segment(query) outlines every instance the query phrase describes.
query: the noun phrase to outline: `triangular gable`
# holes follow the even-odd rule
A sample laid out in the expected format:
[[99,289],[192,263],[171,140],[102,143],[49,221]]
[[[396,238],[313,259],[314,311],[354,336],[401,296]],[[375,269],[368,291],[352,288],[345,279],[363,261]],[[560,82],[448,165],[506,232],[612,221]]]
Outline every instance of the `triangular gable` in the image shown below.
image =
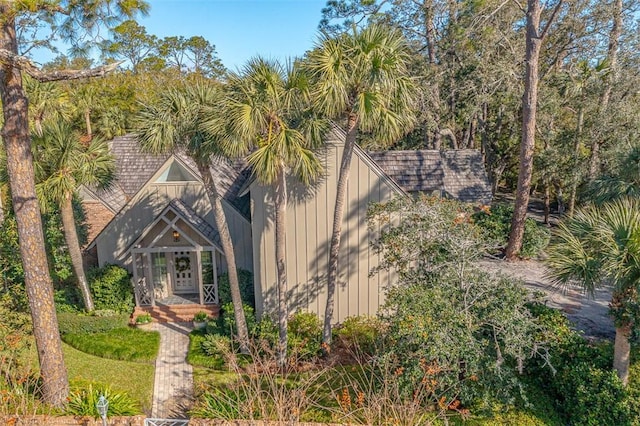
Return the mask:
[[220,235],[214,227],[199,216],[179,199],[173,199],[151,223],[147,225],[137,238],[116,257],[118,260],[124,258],[132,249],[137,247],[141,242],[145,240],[158,225],[164,225],[162,231],[158,232],[151,244],[146,247],[153,248],[156,241],[160,240],[163,236],[176,231],[192,246],[197,247],[201,245],[191,239],[183,233],[183,229],[178,228],[177,224],[178,220],[182,220],[187,226],[217,250],[222,253]]
[[180,161],[175,161],[178,160],[174,157],[172,157],[171,162],[164,169],[158,178],[153,183],[157,183],[188,182],[199,181],[197,177],[183,166]]
[[131,199],[128,200],[116,214],[109,223],[105,226],[101,232],[97,234],[87,247],[88,250],[95,245],[97,240],[103,232],[106,232],[112,222],[117,219],[119,215],[126,211],[133,205],[139,201],[139,194],[143,192],[150,184],[153,184],[158,181],[160,177],[168,173],[172,166],[176,165],[180,168],[181,172],[185,173],[192,177],[192,181],[202,183],[201,179],[197,175],[187,164],[175,155],[171,155],[146,182]]

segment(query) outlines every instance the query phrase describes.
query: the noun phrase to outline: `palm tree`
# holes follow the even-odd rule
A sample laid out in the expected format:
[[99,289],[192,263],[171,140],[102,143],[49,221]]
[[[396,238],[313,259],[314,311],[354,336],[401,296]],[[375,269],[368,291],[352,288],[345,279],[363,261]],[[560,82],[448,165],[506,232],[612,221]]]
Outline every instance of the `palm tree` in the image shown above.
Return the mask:
[[43,136],[43,123],[46,119],[55,120],[68,120],[71,116],[71,107],[67,93],[61,89],[60,85],[53,82],[41,83],[36,80],[26,76],[24,78],[24,84],[29,100],[29,114],[33,122],[34,128],[34,133],[38,136]]
[[624,198],[599,206],[593,206],[577,211],[574,217],[560,224],[556,236],[556,242],[549,247],[547,264],[550,269],[549,275],[558,283],[564,284],[573,279],[579,280],[586,291],[592,295],[596,287],[603,284],[610,284],[614,287],[609,310],[615,321],[616,331],[613,366],[624,385],[628,383],[630,347],[629,339],[633,324],[637,323],[633,307],[637,302],[640,285],[640,201],[636,198]]
[[259,182],[274,186],[275,220],[275,248],[277,271],[279,341],[277,353],[278,366],[286,366],[288,308],[286,297],[287,289],[285,247],[286,236],[287,174],[292,172],[306,185],[321,172],[321,164],[312,150],[322,143],[326,121],[316,119],[309,111],[308,81],[296,66],[290,64],[286,69],[277,62],[256,58],[249,61],[240,74],[232,73],[229,78],[230,90],[227,111],[231,133],[229,149],[237,155],[245,155],[249,152],[248,160]]
[[[181,146],[194,161],[202,177],[204,186],[211,203],[214,219],[217,227],[228,268],[231,295],[238,332],[240,350],[244,353],[248,353],[249,337],[239,287],[234,251],[225,214],[222,205],[222,199],[210,171],[210,162],[212,157],[225,157],[222,148],[222,126],[224,110],[219,106],[223,96],[220,88],[203,80],[197,80],[186,85],[168,88],[161,93],[155,103],[143,105],[141,110],[134,118],[134,128],[143,149],[153,153],[169,152]],[[205,120],[209,126],[204,126]]]
[[[94,305],[84,270],[80,245],[77,234],[72,205],[73,197],[80,185],[88,185],[107,186],[112,180],[115,169],[115,164],[107,144],[96,138],[86,145],[82,143],[80,134],[72,129],[70,125],[61,121],[55,121],[45,125],[42,135],[33,135],[35,168],[37,183],[36,188],[40,199],[54,202],[60,210],[65,239],[85,308],[89,312],[94,310]],[[48,203],[41,201],[41,207],[44,212]]]
[[337,119],[346,124],[346,138],[339,173],[329,256],[327,294],[323,333],[323,342],[328,349],[331,340],[331,325],[338,272],[338,262],[344,206],[353,149],[360,131],[369,132],[382,143],[395,141],[407,131],[415,121],[412,105],[415,99],[415,87],[408,75],[409,51],[406,41],[398,30],[378,25],[372,25],[361,31],[354,29],[353,34],[344,34],[336,38],[323,37],[308,55],[307,66],[314,84],[314,104],[318,111],[333,119]]

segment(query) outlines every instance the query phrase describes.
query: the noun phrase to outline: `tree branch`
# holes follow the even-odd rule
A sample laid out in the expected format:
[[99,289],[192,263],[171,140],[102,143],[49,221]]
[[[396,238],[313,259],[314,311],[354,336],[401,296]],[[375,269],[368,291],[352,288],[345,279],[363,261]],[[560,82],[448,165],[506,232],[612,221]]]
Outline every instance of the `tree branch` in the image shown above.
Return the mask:
[[559,0],[554,9],[551,16],[547,22],[539,37],[540,40],[544,40],[545,37],[558,12],[563,3],[563,0]]
[[79,70],[59,70],[48,72],[44,72],[38,68],[36,64],[26,57],[15,54],[5,49],[0,49],[0,62],[20,69],[33,78],[41,82],[46,82],[68,80],[95,77],[101,77],[114,70],[125,61],[116,62],[109,64],[89,69]]

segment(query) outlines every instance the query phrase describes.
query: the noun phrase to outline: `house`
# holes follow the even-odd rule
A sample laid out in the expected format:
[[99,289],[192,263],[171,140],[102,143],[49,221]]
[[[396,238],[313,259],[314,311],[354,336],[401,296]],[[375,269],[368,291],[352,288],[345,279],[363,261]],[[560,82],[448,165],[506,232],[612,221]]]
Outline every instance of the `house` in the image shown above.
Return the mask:
[[[227,269],[209,201],[194,163],[180,152],[153,157],[141,152],[134,137],[130,135],[111,140],[110,147],[117,160],[117,182],[108,192],[84,188],[81,193],[93,237],[88,249],[96,264],[115,263],[125,266],[132,273],[137,306],[191,302],[205,305],[218,303],[217,278]],[[338,287],[335,300],[335,320],[340,321],[351,315],[375,314],[383,301],[385,288],[394,282],[393,272],[369,273],[380,262],[380,255],[370,246],[378,232],[368,228],[366,221],[367,207],[374,202],[383,202],[399,195],[427,193],[479,203],[488,203],[492,195],[479,151],[469,150],[450,152],[428,151],[405,151],[368,153],[356,146],[352,162],[344,216]],[[286,244],[289,310],[305,309],[322,315],[326,301],[326,280],[329,242],[331,234],[337,175],[345,134],[337,128],[328,135],[327,148],[321,155],[325,171],[323,177],[307,188],[292,179],[288,184],[287,238]],[[275,262],[272,190],[253,179],[247,164],[240,160],[231,163],[220,159],[213,159],[210,170],[218,185],[233,242],[237,266],[253,272],[258,315],[276,310],[276,267]]]

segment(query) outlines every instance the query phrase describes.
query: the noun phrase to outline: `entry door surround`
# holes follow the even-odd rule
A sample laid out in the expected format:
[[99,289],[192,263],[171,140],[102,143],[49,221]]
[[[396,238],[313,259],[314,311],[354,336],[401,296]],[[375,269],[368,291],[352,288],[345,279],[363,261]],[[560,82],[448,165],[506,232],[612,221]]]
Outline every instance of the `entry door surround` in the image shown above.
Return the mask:
[[198,285],[197,262],[193,251],[188,251],[184,250],[167,253],[171,260],[172,267],[172,292],[175,294],[198,293]]

